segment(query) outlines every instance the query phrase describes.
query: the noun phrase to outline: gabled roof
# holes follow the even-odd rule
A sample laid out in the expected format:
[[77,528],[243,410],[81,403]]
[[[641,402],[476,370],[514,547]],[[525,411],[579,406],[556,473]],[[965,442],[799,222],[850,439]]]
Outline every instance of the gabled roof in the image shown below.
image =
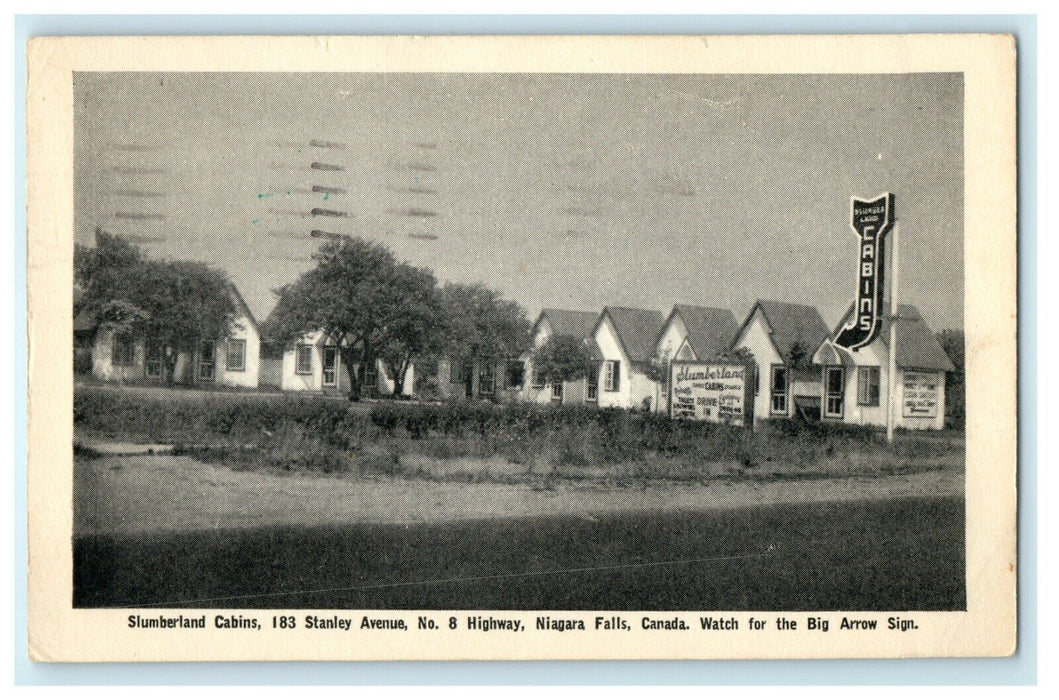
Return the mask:
[[[895,358],[896,365],[903,369],[922,369],[947,372],[954,371],[955,367],[933,332],[926,323],[916,306],[909,304],[898,304],[897,347]],[[888,347],[890,339],[890,316],[887,312],[883,318],[880,331],[877,339]],[[853,313],[855,305],[851,305],[837,325],[832,336],[836,337]]]
[[578,338],[586,338],[590,336],[596,321],[599,316],[597,312],[544,308],[534,326],[535,329],[546,318],[554,336],[570,336]]
[[717,308],[677,304],[663,325],[655,342],[656,346],[665,330],[675,317],[679,316],[683,321],[687,330],[687,341],[698,359],[713,358],[729,350],[739,328],[736,318],[730,310]]
[[632,362],[648,362],[654,357],[657,339],[665,319],[664,315],[659,311],[635,308],[606,306],[600,315],[593,329],[593,336],[605,317],[609,317],[615,329],[620,345]]
[[592,336],[595,324],[600,315],[596,312],[545,308],[541,312],[533,326],[534,335],[542,322],[547,319],[553,337],[561,336],[570,337],[582,340],[590,357],[595,360],[603,360],[602,352]]
[[259,325],[249,307],[243,297],[234,283],[229,283],[230,290],[236,303],[240,308],[242,312],[255,328],[259,328]]
[[756,310],[760,309],[769,327],[770,337],[777,352],[785,362],[790,362],[792,348],[797,344],[809,356],[817,349],[822,341],[829,336],[829,329],[817,309],[813,306],[772,300],[758,300],[733,338],[733,346],[754,316]]

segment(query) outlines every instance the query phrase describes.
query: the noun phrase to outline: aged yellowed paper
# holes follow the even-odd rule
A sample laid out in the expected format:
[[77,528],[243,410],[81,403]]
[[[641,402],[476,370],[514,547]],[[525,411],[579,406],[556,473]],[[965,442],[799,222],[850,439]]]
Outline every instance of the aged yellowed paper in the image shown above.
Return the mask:
[[47,37],[28,44],[29,632],[31,658],[41,661],[830,658],[1011,655],[1016,647],[1016,136],[1014,39],[1002,35],[474,37]]

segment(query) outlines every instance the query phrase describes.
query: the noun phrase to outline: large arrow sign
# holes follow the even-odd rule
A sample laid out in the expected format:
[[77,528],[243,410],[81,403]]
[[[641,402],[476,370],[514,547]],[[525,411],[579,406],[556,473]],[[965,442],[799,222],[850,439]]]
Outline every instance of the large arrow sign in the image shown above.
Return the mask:
[[858,288],[853,317],[841,330],[835,340],[835,344],[852,350],[870,344],[877,336],[883,320],[884,244],[885,237],[894,225],[895,198],[893,194],[886,193],[871,201],[852,198],[852,228],[859,237]]

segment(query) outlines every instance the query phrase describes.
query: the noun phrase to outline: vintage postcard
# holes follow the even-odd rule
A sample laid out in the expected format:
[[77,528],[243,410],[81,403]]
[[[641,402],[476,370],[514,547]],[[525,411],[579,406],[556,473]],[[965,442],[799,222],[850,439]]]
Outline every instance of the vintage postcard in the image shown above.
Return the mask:
[[1004,35],[501,37],[39,37],[28,44],[29,653],[37,661],[468,659],[649,659],[1003,656],[1016,650],[1016,236],[1015,41]]

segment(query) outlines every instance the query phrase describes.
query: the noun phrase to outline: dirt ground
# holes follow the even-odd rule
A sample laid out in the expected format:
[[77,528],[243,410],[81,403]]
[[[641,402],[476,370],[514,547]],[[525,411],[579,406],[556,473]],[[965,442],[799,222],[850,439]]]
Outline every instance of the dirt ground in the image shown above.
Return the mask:
[[134,455],[75,460],[75,535],[240,528],[268,525],[336,525],[362,523],[403,524],[542,515],[579,515],[591,521],[600,514],[643,511],[691,512],[775,504],[835,501],[858,501],[911,496],[963,496],[964,471],[948,469],[866,478],[851,477],[795,480],[717,480],[700,483],[658,481],[620,487],[596,482],[557,482],[553,488],[543,489],[526,484],[471,483],[401,479],[369,479],[304,474],[288,475],[251,471],[237,471],[224,466],[204,464],[183,455]]

